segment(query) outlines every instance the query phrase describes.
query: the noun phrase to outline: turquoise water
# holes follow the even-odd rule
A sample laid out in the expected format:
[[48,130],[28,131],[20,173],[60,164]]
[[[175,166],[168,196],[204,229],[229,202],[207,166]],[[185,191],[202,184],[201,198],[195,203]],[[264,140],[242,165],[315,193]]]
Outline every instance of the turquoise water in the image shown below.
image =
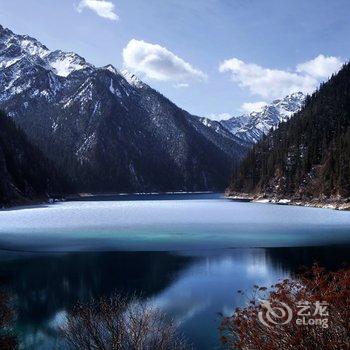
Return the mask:
[[349,212],[310,208],[252,203],[233,202],[216,195],[191,195],[178,197],[169,195],[164,197],[150,196],[148,200],[125,200],[109,201],[82,201],[59,203],[49,206],[40,206],[0,212],[0,244],[3,248],[12,249],[43,251],[56,251],[105,250],[160,251],[191,249],[203,249],[241,247],[275,247],[338,244],[349,242],[350,217]]
[[350,243],[350,213],[331,210],[228,201],[217,195],[185,195],[179,196],[117,197],[118,201],[100,201],[69,202],[0,212],[0,277],[15,298],[18,316],[16,326],[23,349],[62,349],[57,327],[63,322],[65,313],[78,301],[86,301],[93,297],[107,296],[114,292],[136,293],[147,299],[173,317],[186,337],[200,350],[220,349],[219,338],[217,329],[220,321],[218,314],[230,315],[235,307],[245,304],[246,299],[236,292],[240,289],[248,291],[255,284],[268,286],[281,278],[294,274],[301,265],[309,265],[316,261],[329,268],[336,268],[349,261]]

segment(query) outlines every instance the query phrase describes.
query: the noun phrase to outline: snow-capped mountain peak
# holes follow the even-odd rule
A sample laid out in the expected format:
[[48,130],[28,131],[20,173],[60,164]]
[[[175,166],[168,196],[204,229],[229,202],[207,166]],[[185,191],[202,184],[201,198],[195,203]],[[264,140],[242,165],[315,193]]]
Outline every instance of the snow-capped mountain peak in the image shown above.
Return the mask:
[[112,65],[110,64],[107,65],[102,68],[105,69],[109,71],[114,74],[119,74],[118,70]]
[[71,52],[64,52],[60,50],[52,51],[35,39],[27,35],[17,35],[1,26],[0,29],[0,49],[1,59],[0,68],[6,68],[23,59],[31,60],[37,64],[59,76],[67,77],[71,72],[94,66],[87,63],[83,58],[76,54]]
[[295,113],[301,109],[304,103],[306,96],[301,92],[295,92],[281,99],[275,100],[261,109],[260,111],[256,111],[226,120],[222,120],[221,124],[225,126],[231,133],[245,141],[252,143],[258,142],[264,134],[267,134],[271,128],[277,127],[279,123],[286,121]]
[[58,76],[66,77],[72,72],[87,68],[92,68],[92,65],[87,63],[85,59],[74,53],[70,52],[64,52],[60,50],[51,52],[45,56],[45,60]]
[[17,55],[24,54],[34,56],[38,56],[42,58],[50,52],[48,48],[35,39],[27,35],[16,35],[8,29],[0,26],[0,46],[1,50],[7,49],[12,55],[17,54]]
[[[303,105],[305,99],[305,95],[301,92],[296,92],[289,95],[288,95],[282,99],[275,100],[269,105],[275,107],[278,110],[280,115],[289,119],[295,112],[300,110]],[[268,104],[265,108],[269,108]]]
[[[20,42],[19,43],[21,47],[26,53],[31,55],[34,56],[38,56],[42,58],[46,56],[49,52],[49,51],[46,46],[43,45],[35,39],[30,37],[26,35],[27,36],[18,37],[20,38]],[[14,40],[12,36],[8,42],[12,43],[18,39]]]
[[131,85],[135,87],[140,88],[146,85],[135,75],[131,72],[125,69],[121,71],[121,73],[127,82]]

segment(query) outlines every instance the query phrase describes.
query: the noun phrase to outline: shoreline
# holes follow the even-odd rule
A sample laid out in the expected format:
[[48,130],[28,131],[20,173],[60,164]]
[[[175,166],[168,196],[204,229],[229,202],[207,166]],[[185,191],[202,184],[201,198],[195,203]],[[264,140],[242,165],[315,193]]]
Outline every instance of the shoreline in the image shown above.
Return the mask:
[[67,200],[79,198],[103,197],[114,196],[130,196],[135,195],[133,196],[154,195],[167,195],[196,194],[208,194],[219,193],[215,191],[162,191],[158,192],[154,191],[155,192],[130,192],[104,193],[106,192],[100,193],[81,193],[66,195],[65,198]]
[[224,192],[206,191],[169,191],[165,192],[134,192],[128,193],[124,192],[116,193],[83,193],[69,194],[63,195],[59,197],[38,197],[30,199],[16,200],[12,202],[4,204],[5,203],[0,203],[0,211],[23,209],[24,208],[42,205],[44,206],[62,202],[95,200],[93,199],[99,200],[108,199],[108,197],[117,197],[124,198],[128,196],[139,196],[140,198],[143,196],[149,196],[180,195],[202,195],[209,194],[222,193]]
[[[181,195],[201,195],[219,193],[221,192],[207,191],[170,191],[166,192],[148,192],[120,193],[81,193],[65,195],[59,198],[55,197],[45,198],[41,197],[33,199],[21,201],[16,201],[10,204],[4,205],[0,205],[0,211],[23,209],[28,207],[39,206],[44,206],[62,202],[96,200],[107,200],[109,196],[110,198],[117,197],[124,198],[128,196],[134,196],[138,197],[147,196]],[[350,199],[346,199],[337,197],[325,198],[322,199],[318,198],[308,200],[296,199],[285,197],[269,196],[265,194],[231,193],[226,192],[222,194],[225,199],[241,202],[246,202],[281,205],[288,205],[319,208],[346,211],[350,211]]]
[[225,198],[237,201],[260,203],[280,205],[289,205],[298,206],[319,208],[337,210],[346,211],[350,211],[350,199],[346,199],[337,197],[325,198],[316,198],[308,200],[283,197],[269,196],[265,194],[258,194],[256,195],[244,193],[225,193]]

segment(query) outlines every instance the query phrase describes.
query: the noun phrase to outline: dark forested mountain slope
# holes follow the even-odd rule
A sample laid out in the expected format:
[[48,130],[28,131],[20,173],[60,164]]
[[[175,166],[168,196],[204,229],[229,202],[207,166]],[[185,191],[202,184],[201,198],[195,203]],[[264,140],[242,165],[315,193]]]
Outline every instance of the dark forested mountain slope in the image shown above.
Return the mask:
[[76,54],[59,51],[51,51],[35,39],[28,36],[17,35],[0,26],[0,105],[25,132],[31,141],[41,148],[44,154],[60,168],[69,172],[79,191],[111,192],[129,191],[211,190],[223,188],[227,185],[233,166],[246,153],[247,145],[222,127],[218,129],[203,125],[198,118],[189,114],[128,72],[120,72],[110,65],[100,68],[95,67]]
[[288,121],[281,124],[279,128],[266,136],[248,153],[239,170],[234,176],[228,192],[232,194],[239,192],[278,198],[289,198],[296,201],[325,200],[331,198],[345,202],[350,196],[350,64],[346,64],[340,72],[326,83],[322,85],[318,91],[306,99],[305,107]]
[[39,149],[31,145],[24,133],[18,129],[14,122],[0,111],[0,205],[4,205],[23,202],[33,199],[46,198],[50,195],[60,193],[65,189],[65,185],[52,166],[42,154]]

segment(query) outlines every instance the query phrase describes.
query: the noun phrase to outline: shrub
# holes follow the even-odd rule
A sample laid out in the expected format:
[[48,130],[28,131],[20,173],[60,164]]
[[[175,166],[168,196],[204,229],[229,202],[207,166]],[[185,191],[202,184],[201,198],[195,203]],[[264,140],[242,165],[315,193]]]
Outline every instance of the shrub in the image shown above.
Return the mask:
[[[311,269],[293,279],[286,279],[274,285],[270,291],[265,287],[255,286],[253,296],[246,307],[237,309],[231,317],[224,317],[220,327],[222,343],[229,349],[254,350],[285,350],[289,349],[298,350],[321,350],[350,349],[350,269],[342,269],[336,272],[329,272],[315,264]],[[258,299],[263,295],[273,310],[269,315],[271,320],[270,324],[265,325],[258,319],[266,320],[266,309],[263,303]],[[302,319],[301,313],[309,313],[318,325],[301,325],[297,319]],[[319,302],[323,302],[327,305],[321,315]],[[290,312],[286,312],[285,305],[289,306]],[[310,320],[309,316],[305,316],[305,321]],[[304,305],[304,310],[300,307]]]
[[68,314],[66,324],[62,329],[64,337],[70,349],[83,350],[89,350],[91,349],[102,350],[184,350],[189,348],[186,343],[183,337],[179,335],[174,322],[170,320],[160,311],[152,307],[146,302],[142,302],[134,298],[129,299],[118,295],[115,295],[108,299],[104,298],[97,301],[93,300],[87,304],[79,304]]

